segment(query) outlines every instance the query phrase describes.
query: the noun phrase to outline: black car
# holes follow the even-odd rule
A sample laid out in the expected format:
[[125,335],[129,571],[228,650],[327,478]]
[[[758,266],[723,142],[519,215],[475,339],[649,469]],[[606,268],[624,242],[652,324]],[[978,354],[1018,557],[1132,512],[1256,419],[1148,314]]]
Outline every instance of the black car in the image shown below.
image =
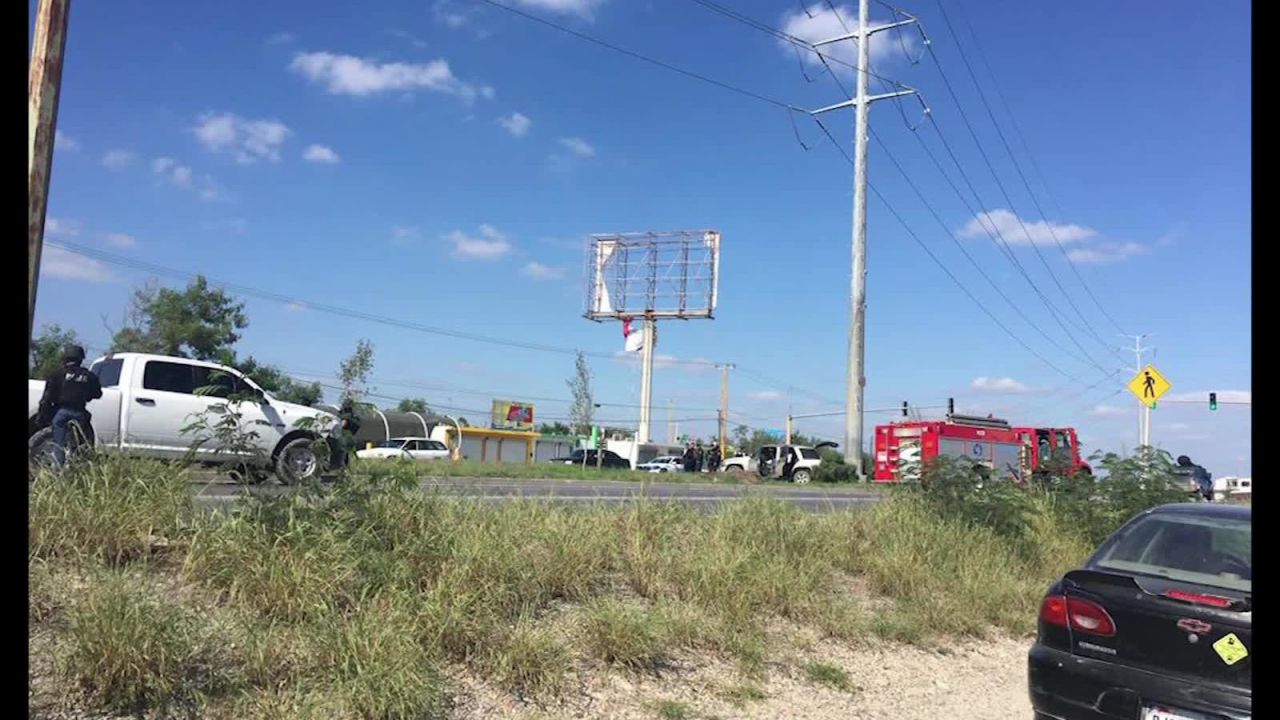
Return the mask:
[[1138,515],[1105,541],[1081,569],[1069,572],[1049,589],[1040,610],[1037,641],[1029,653],[1029,687],[1036,720],[1083,720],[1234,720],[1251,718],[1251,507],[1197,503],[1160,506]]
[[630,461],[611,451],[603,450],[603,457],[598,459],[596,450],[583,450],[579,449],[572,452],[569,456],[553,458],[549,462],[553,463],[574,464],[583,464],[585,455],[585,465],[595,467],[598,461],[603,468],[622,469],[628,470],[632,469]]

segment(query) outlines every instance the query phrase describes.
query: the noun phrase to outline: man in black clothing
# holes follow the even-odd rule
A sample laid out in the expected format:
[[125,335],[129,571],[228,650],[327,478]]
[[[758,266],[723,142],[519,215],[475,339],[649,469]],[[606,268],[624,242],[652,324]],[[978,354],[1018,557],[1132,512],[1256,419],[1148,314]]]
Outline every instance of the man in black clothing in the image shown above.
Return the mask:
[[355,436],[358,432],[360,427],[360,421],[352,401],[348,400],[341,407],[336,425],[331,433],[335,441],[331,459],[331,466],[334,470],[345,468],[348,463],[350,455],[355,451]]
[[102,397],[102,388],[97,376],[82,366],[85,355],[84,348],[73,344],[64,351],[62,367],[48,375],[38,411],[38,422],[42,425],[47,422],[51,424],[53,437],[55,465],[61,467],[66,461],[65,451],[71,422],[78,422],[82,430],[92,438],[91,415],[86,408],[89,401]]

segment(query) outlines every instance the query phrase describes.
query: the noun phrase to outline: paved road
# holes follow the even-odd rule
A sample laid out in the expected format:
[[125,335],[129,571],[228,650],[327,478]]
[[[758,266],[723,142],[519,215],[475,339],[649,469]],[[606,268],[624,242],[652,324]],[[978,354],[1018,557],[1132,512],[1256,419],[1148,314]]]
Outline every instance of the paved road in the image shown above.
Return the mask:
[[[491,502],[499,502],[522,498],[569,504],[620,504],[645,496],[652,501],[685,503],[702,509],[713,510],[727,503],[762,494],[788,501],[807,511],[821,512],[866,506],[882,499],[882,494],[858,489],[717,484],[608,481],[589,481],[426,477],[421,480],[421,487],[424,492],[471,498]],[[277,495],[291,490],[282,486],[266,485],[250,489],[228,484],[209,484],[195,491],[195,500],[202,505],[229,506],[239,494],[246,492]]]

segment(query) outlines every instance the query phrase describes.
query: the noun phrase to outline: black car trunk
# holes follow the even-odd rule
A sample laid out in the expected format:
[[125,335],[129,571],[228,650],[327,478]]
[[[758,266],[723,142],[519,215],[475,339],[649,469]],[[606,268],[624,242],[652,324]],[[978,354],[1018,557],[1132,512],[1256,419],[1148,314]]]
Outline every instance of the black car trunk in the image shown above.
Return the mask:
[[1073,654],[1103,659],[1163,674],[1183,675],[1195,680],[1215,682],[1248,689],[1251,685],[1251,593],[1155,577],[1121,575],[1091,570],[1077,570],[1064,576],[1063,591],[1069,600],[1076,599],[1094,603],[1106,610],[1114,625],[1114,634],[1107,636],[1090,633],[1073,626],[1071,630],[1071,650]]

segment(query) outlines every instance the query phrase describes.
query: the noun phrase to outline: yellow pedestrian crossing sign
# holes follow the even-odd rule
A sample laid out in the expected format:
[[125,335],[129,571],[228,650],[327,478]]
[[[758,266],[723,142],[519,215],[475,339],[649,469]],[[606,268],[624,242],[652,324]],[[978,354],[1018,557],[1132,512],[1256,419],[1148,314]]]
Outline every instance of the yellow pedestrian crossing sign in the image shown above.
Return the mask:
[[1144,404],[1152,406],[1171,388],[1171,384],[1162,376],[1154,366],[1149,364],[1135,375],[1127,384],[1128,389]]

